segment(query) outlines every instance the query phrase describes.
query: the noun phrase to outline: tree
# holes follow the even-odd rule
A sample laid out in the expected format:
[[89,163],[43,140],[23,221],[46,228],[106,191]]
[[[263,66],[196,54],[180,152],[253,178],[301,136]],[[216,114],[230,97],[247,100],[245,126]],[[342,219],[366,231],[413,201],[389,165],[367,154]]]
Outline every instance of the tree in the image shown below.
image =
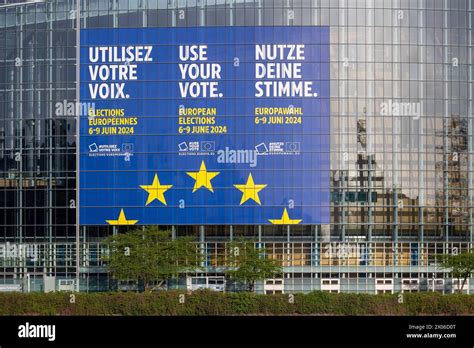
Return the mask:
[[265,250],[256,246],[254,242],[240,240],[228,244],[228,254],[226,274],[235,280],[244,282],[246,282],[248,291],[254,292],[256,281],[263,280],[282,273],[282,268],[278,260],[270,258],[265,254]]
[[[462,293],[467,280],[474,271],[474,249],[472,249],[461,253],[451,254],[442,255],[439,265],[439,268],[449,270],[453,278],[458,278],[458,284],[457,291]],[[460,280],[462,279],[462,285]]]
[[[174,277],[181,273],[191,270],[199,269],[202,257],[197,244],[186,237],[171,239],[169,231],[159,231],[156,226],[150,226],[143,229],[139,229],[107,238],[104,243],[108,246],[108,254],[106,258],[108,268],[116,280],[134,280],[144,285],[145,291],[152,291],[163,286],[167,279]],[[156,286],[152,285],[157,282]]]

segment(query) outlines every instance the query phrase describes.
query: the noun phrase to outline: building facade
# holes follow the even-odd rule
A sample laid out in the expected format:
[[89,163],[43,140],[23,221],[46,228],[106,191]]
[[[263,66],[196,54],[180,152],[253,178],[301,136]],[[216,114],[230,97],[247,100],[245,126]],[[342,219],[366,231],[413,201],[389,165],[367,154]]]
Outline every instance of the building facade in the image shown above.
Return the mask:
[[[265,248],[267,254],[283,261],[283,277],[258,284],[258,292],[307,292],[313,290],[374,293],[408,291],[428,291],[453,292],[458,282],[437,266],[440,255],[466,251],[474,246],[473,175],[474,148],[473,87],[473,0],[190,0],[81,0],[79,6],[74,0],[6,1],[0,3],[0,243],[3,255],[0,261],[0,287],[28,291],[44,291],[77,288],[81,291],[104,291],[117,286],[107,273],[102,256],[106,250],[100,242],[108,236],[131,229],[123,226],[77,226],[77,113],[57,112],[60,107],[66,110],[77,101],[77,28],[130,28],[232,26],[328,26],[330,31],[330,223],[317,225],[211,225],[199,226],[185,225],[163,226],[177,236],[193,236],[202,246],[206,256],[206,273],[193,275],[205,277],[221,276],[226,243],[235,238],[249,238]],[[470,279],[465,290],[474,291],[474,280]]]

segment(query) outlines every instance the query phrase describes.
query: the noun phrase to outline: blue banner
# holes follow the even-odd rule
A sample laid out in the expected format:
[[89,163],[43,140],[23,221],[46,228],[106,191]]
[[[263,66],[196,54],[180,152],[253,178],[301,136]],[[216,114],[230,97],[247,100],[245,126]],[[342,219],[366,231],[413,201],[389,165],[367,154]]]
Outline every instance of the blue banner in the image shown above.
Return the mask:
[[81,46],[80,209],[80,225],[259,224],[327,224],[330,220],[330,109],[329,27],[201,27],[194,28],[92,29],[81,30]]

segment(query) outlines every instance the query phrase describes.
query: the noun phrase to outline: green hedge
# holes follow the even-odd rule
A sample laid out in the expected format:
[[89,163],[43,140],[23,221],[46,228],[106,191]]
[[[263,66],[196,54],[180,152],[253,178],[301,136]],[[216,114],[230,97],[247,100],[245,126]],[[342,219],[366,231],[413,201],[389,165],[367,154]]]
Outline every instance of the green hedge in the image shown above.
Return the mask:
[[[446,295],[435,293],[403,293],[403,300],[400,304],[398,295],[341,294],[318,292],[306,294],[295,294],[292,302],[289,294],[269,295],[259,295],[252,293],[220,293],[209,291],[201,291],[190,293],[174,291],[150,293],[75,293],[75,303],[70,303],[71,293],[33,293],[29,294],[17,293],[0,293],[0,315],[194,315],[474,315],[474,295],[464,295],[460,294]],[[180,295],[182,300],[184,294],[184,303],[180,303]]]

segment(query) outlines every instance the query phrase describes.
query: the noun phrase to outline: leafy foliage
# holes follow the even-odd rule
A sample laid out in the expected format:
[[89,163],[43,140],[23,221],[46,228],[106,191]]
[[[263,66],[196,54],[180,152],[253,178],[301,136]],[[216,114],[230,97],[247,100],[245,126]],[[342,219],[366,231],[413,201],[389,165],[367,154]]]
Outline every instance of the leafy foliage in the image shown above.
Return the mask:
[[[444,269],[449,270],[453,277],[458,279],[458,291],[462,293],[467,280],[474,271],[474,248],[465,252],[460,253],[456,254],[447,254],[442,256],[439,265],[440,268]],[[462,282],[459,281],[462,280]]]
[[[105,242],[109,249],[108,257],[106,257],[107,265],[110,271],[117,280],[127,281],[134,280],[142,284],[147,292],[163,285],[167,279],[174,277],[181,273],[199,268],[202,257],[197,245],[188,238],[180,238],[172,239],[169,231],[161,231],[155,226],[151,226],[143,229],[139,229],[107,238]],[[154,282],[159,285],[153,286]]]
[[265,254],[265,250],[256,246],[254,242],[243,240],[238,240],[228,244],[227,257],[228,255],[226,275],[227,275],[237,281],[245,282],[249,291],[253,292],[255,288],[255,282],[259,280],[263,280],[282,273],[282,268],[278,260],[270,258]]
[[[0,293],[0,315],[124,315],[133,316],[192,315],[196,316],[209,315],[294,315],[474,315],[474,295],[456,294],[444,295],[437,293],[404,293],[404,303],[399,303],[397,294],[386,294],[380,295],[316,292],[305,294],[294,294],[294,303],[288,302],[289,294],[263,295],[245,292],[235,293],[222,293],[202,290],[187,294],[182,291],[169,291],[136,293],[132,292],[98,293],[76,293],[76,303],[70,303],[70,293]],[[186,296],[185,304],[179,302],[180,296]]]

